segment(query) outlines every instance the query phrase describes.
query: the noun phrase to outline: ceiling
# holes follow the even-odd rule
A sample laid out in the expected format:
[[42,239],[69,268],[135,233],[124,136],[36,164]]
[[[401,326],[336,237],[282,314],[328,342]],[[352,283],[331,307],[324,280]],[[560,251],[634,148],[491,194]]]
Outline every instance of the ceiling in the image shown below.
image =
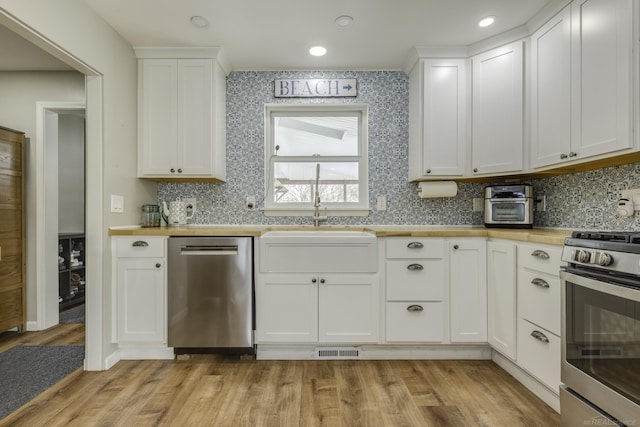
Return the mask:
[[[312,69],[355,70],[384,70],[403,69],[413,46],[467,46],[524,24],[548,4],[551,0],[324,0],[320,2],[307,0],[84,0],[133,46],[221,46],[234,70],[308,70]],[[0,51],[20,52],[19,59],[13,58],[15,69],[69,69],[65,65],[28,43],[15,47],[6,44],[21,42],[4,33],[8,30],[0,28]],[[334,24],[335,18],[346,14],[353,18],[353,25],[347,29],[340,29]],[[307,50],[314,45],[324,45],[328,51],[324,57],[311,57]],[[496,17],[495,25],[485,28],[478,27],[477,22],[488,14]],[[197,28],[190,23],[191,16],[202,16],[210,23],[204,28]]]

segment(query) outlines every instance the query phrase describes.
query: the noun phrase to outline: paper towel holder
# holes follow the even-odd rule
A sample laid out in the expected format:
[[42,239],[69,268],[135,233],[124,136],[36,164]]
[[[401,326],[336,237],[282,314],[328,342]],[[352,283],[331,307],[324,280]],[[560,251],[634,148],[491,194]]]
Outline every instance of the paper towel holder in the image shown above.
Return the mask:
[[422,198],[432,198],[455,197],[457,194],[457,183],[454,181],[422,181],[417,183],[417,188],[418,196]]

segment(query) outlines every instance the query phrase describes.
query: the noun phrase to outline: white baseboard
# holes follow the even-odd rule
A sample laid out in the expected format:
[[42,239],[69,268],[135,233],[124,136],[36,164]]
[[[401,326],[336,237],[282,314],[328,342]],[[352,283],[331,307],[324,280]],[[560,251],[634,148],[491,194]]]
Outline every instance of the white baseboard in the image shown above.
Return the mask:
[[498,352],[494,350],[491,359],[499,366],[511,375],[533,393],[542,400],[549,406],[557,412],[560,413],[560,406],[559,395],[540,382],[534,377],[515,364],[515,363]]
[[27,321],[26,324],[26,330],[29,331],[36,331],[40,330],[38,327],[38,323],[35,321]]
[[[470,360],[491,360],[491,348],[485,344],[446,345],[438,344],[434,345],[351,345],[347,347],[356,347],[360,352],[360,360],[401,360],[405,359],[422,360],[443,360],[447,359]],[[313,360],[317,359],[315,350],[323,346],[319,344],[300,345],[260,344],[257,347],[256,359],[261,360]],[[326,347],[340,347],[334,344]]]
[[174,360],[174,355],[173,348],[162,346],[152,346],[148,347],[136,346],[121,346],[118,349],[106,357],[104,363],[104,369],[107,370],[114,366],[121,360]]

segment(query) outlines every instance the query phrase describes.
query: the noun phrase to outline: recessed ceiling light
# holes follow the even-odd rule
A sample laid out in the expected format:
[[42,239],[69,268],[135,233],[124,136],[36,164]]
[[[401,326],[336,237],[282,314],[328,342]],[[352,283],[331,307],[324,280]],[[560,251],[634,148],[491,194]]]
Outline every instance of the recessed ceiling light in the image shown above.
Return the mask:
[[209,26],[209,23],[207,19],[202,16],[192,16],[190,19],[191,24],[196,27],[199,28],[205,28]]
[[494,23],[495,19],[495,17],[493,16],[488,16],[482,19],[478,22],[478,26],[482,27],[486,27],[491,25]]
[[310,47],[309,53],[314,56],[321,56],[325,55],[327,51],[326,48],[325,48],[321,46],[315,46],[311,48]]
[[353,24],[354,21],[352,17],[347,15],[337,17],[334,22],[337,27],[341,29],[345,29],[350,28]]

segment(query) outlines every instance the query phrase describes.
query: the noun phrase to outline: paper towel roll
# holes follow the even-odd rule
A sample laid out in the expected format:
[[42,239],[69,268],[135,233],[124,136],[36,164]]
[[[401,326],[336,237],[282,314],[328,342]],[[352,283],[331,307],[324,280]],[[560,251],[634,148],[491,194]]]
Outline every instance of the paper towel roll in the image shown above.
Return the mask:
[[418,193],[421,198],[455,197],[457,193],[457,183],[454,181],[431,181],[427,182],[418,182]]

